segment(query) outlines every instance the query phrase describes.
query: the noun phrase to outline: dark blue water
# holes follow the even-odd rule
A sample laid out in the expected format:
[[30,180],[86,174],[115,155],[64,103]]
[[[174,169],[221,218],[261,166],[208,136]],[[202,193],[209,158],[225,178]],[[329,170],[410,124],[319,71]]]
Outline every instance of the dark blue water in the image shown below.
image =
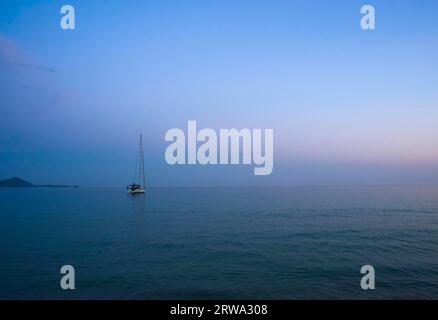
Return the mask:
[[[123,189],[0,189],[0,298],[43,299],[53,298],[68,299],[174,299],[211,298],[288,299],[319,298],[323,299],[438,298],[438,187],[297,187],[290,188],[151,188],[145,196],[128,196]],[[76,268],[76,290],[67,292],[60,289],[60,267],[67,263]],[[363,291],[360,286],[360,267],[366,264],[374,265],[376,272],[376,291]]]

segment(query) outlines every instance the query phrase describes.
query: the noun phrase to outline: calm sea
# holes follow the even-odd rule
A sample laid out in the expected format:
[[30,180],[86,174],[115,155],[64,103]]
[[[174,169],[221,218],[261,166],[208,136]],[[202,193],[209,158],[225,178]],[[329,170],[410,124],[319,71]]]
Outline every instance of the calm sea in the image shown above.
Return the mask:
[[[24,189],[0,189],[0,299],[90,299],[237,299],[323,299],[438,298],[438,187],[281,187],[275,188],[150,188],[145,196],[130,196],[122,189],[101,188],[55,189],[46,188]],[[363,291],[360,286],[360,267],[366,264],[374,265],[376,273],[376,291]],[[76,290],[67,292],[60,289],[60,266],[73,265],[76,271]]]

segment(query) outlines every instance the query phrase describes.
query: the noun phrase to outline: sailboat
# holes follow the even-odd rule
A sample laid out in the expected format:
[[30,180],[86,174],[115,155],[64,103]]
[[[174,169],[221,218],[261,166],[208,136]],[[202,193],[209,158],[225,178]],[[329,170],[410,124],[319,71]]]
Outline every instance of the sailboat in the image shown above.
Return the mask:
[[139,175],[140,183],[138,184],[134,182],[127,187],[129,193],[134,195],[137,194],[144,194],[145,192],[145,179],[144,164],[143,143],[142,139],[142,135],[140,133],[139,146],[139,172],[138,170]]

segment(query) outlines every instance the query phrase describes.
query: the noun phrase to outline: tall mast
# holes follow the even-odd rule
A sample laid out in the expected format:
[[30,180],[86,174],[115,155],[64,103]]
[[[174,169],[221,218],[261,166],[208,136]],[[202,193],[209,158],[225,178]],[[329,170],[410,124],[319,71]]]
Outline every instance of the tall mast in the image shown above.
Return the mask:
[[140,134],[140,140],[139,145],[140,143],[140,178],[142,179],[141,184],[144,189],[145,187],[145,179],[144,162],[143,145],[142,138],[142,134]]

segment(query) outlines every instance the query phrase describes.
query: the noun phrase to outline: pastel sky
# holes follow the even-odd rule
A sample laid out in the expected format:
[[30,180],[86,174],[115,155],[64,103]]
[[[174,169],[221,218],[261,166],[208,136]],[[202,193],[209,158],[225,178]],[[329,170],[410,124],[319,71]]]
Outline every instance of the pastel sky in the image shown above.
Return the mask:
[[[139,132],[144,134],[147,184],[154,186],[356,184],[438,183],[438,2],[434,0],[375,0],[371,1],[341,0],[240,0],[66,1],[49,0],[45,1],[0,1],[0,179],[19,176],[35,183],[65,183],[86,186],[123,186],[132,181]],[[187,120],[196,120],[200,128],[273,128],[275,133],[273,174],[266,177],[254,177],[252,166],[168,166],[164,158],[165,132],[173,127],[186,130]],[[370,3],[376,7],[376,31],[363,31],[360,27],[360,7]],[[67,31],[60,28],[60,7],[69,3],[76,8],[76,31]]]

